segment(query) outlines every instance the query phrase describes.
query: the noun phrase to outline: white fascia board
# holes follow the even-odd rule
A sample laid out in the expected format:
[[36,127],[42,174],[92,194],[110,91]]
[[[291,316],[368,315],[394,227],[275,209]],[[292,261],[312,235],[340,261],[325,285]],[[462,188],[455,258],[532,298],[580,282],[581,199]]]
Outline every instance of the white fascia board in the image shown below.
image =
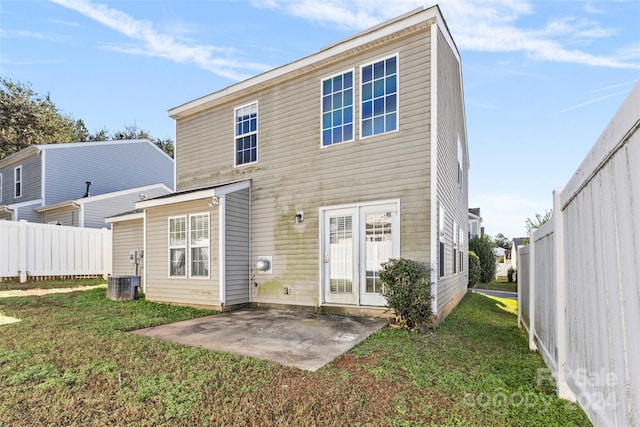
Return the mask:
[[206,109],[217,101],[226,97],[254,87],[261,86],[270,80],[279,78],[319,63],[337,55],[343,54],[358,47],[393,34],[407,28],[438,17],[444,23],[437,5],[427,9],[419,8],[414,11],[393,20],[382,23],[370,29],[366,30],[316,53],[296,61],[235,84],[219,91],[194,100],[169,110],[168,115],[174,119]]
[[7,205],[10,209],[18,208],[35,205],[36,204],[42,204],[43,200],[41,199],[34,199],[36,200],[31,200],[23,202],[15,203]]
[[131,213],[127,214],[117,215],[110,217],[105,218],[105,222],[108,223],[112,223],[140,219],[144,219],[144,213],[142,212],[134,212],[136,213]]
[[247,180],[217,187],[199,190],[167,197],[136,202],[135,207],[138,209],[144,209],[149,207],[153,207],[166,205],[203,199],[217,197],[215,196],[221,197],[227,194],[235,192],[243,189],[250,188],[251,180]]
[[82,142],[61,143],[53,144],[43,144],[34,146],[41,150],[52,150],[72,148],[91,146],[112,145],[128,144],[137,143],[144,143],[151,144],[155,146],[150,140],[146,139],[132,139],[128,140],[114,140],[104,141]]
[[72,200],[73,201],[67,201],[59,203],[52,205],[44,206],[37,208],[34,209],[34,211],[40,213],[62,208],[66,207],[73,208],[79,208],[81,204],[79,204]]
[[162,183],[152,184],[140,187],[132,188],[108,193],[104,193],[99,195],[87,197],[80,198],[73,201],[78,204],[84,204],[96,201],[104,200],[133,193],[144,191],[147,191],[151,189],[161,188],[166,190],[168,195],[173,192],[169,187]]

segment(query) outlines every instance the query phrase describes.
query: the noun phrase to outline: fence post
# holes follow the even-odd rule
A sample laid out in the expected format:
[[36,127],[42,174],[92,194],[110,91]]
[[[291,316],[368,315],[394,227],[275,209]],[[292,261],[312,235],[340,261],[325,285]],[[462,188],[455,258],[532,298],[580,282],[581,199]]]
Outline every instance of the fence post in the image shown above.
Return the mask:
[[566,308],[565,293],[566,287],[565,262],[564,214],[562,210],[561,201],[561,197],[562,189],[557,189],[553,191],[553,215],[555,230],[555,263],[556,269],[555,273],[556,279],[556,320],[557,358],[556,362],[557,370],[557,387],[558,397],[575,402],[576,398],[567,383],[567,364],[568,342],[566,318]]
[[530,248],[529,259],[529,350],[537,350],[537,347],[535,343],[535,314],[536,310],[535,299],[535,290],[536,286],[535,277],[535,264],[536,260],[535,255],[535,231],[531,230],[529,233]]
[[27,269],[28,261],[27,259],[28,253],[27,246],[28,248],[27,235],[27,220],[19,220],[20,227],[19,250],[19,262],[20,282],[23,283],[27,281]]

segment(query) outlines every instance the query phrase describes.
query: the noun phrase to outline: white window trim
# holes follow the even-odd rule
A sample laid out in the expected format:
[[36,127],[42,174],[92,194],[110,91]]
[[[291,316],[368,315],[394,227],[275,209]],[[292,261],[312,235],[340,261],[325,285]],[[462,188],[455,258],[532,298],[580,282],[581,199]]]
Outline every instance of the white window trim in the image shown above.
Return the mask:
[[[321,149],[325,149],[342,144],[353,142],[356,140],[357,129],[356,124],[358,121],[356,111],[357,111],[356,107],[358,104],[358,100],[356,87],[356,68],[355,67],[321,78],[320,79],[320,145]],[[333,143],[327,146],[323,145],[323,95],[323,85],[324,81],[328,80],[340,75],[343,75],[352,71],[353,84],[352,88],[353,92],[353,102],[352,106],[353,110],[353,134],[351,139],[343,141],[339,143]]]
[[[167,218],[167,229],[168,231],[167,236],[168,250],[167,254],[168,258],[168,267],[167,274],[169,278],[181,278],[183,279],[187,277],[188,261],[188,219],[187,215],[182,215],[178,216],[172,216]],[[179,219],[182,218],[185,220],[185,238],[184,245],[171,245],[171,221],[175,219]],[[171,275],[171,249],[184,249],[185,251],[185,261],[184,259],[185,266],[184,275]]]
[[[400,104],[400,52],[395,52],[395,53],[361,64],[359,68],[358,95],[358,115],[359,117],[358,122],[359,126],[358,131],[358,139],[363,140],[379,136],[391,134],[399,132]],[[396,126],[395,130],[377,134],[373,134],[369,136],[362,136],[362,92],[363,68],[367,66],[381,61],[385,61],[393,57],[397,58],[396,59]]]
[[[21,198],[24,192],[22,174],[22,165],[21,165],[14,167],[14,181],[13,185],[14,193],[14,198]],[[20,194],[17,194],[17,184],[20,184]],[[18,170],[19,172],[19,180],[18,177]]]
[[[209,212],[203,212],[201,213],[194,213],[187,216],[188,220],[187,221],[187,241],[186,241],[188,249],[187,256],[188,264],[187,264],[189,273],[188,274],[190,279],[200,280],[203,279],[210,279],[211,275],[211,227],[210,216]],[[193,245],[191,241],[191,217],[198,217],[201,216],[205,216],[208,226],[208,233],[207,244],[206,246],[200,245]],[[207,265],[207,274],[205,277],[200,275],[196,276],[193,275],[193,270],[191,264],[191,249],[195,247],[196,248],[201,248],[205,247],[208,248]]]
[[[234,108],[233,117],[233,160],[234,168],[239,168],[251,165],[257,164],[259,161],[259,147],[260,143],[259,134],[260,122],[259,104],[258,100],[250,102]],[[255,133],[256,137],[256,160],[252,162],[237,164],[237,150],[236,146],[238,137],[236,134],[236,117],[237,111],[243,108],[248,107],[254,105],[255,103],[256,109],[256,129]],[[252,133],[242,135],[246,136],[251,135]]]

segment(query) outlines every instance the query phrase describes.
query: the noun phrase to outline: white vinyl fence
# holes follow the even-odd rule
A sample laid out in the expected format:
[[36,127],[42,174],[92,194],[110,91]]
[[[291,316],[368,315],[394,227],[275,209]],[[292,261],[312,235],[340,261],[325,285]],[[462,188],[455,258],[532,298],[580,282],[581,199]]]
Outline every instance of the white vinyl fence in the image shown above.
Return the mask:
[[103,229],[92,229],[25,222],[0,221],[0,279],[13,278],[19,278],[22,283],[29,277],[67,277],[100,276],[107,277],[111,269],[111,234],[109,230]]
[[595,426],[640,426],[640,304],[640,82],[635,87],[571,180],[563,189],[554,191],[554,215],[548,223],[531,234],[529,245],[519,251],[519,324],[528,332],[530,348],[539,350],[557,383],[559,396],[579,403]]

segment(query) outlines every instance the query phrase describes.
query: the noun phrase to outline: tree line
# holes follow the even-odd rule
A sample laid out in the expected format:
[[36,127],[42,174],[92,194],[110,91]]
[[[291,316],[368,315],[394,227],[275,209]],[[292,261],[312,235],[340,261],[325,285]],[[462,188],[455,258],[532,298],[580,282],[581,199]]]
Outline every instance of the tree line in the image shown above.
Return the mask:
[[138,128],[135,122],[118,130],[112,132],[104,128],[92,133],[88,130],[82,119],[74,119],[71,115],[63,114],[56,106],[48,94],[43,96],[35,92],[29,84],[24,84],[0,77],[0,160],[31,145],[76,142],[137,139],[147,139],[151,141],[171,157],[174,157],[174,147],[172,138],[154,138],[147,132]]

